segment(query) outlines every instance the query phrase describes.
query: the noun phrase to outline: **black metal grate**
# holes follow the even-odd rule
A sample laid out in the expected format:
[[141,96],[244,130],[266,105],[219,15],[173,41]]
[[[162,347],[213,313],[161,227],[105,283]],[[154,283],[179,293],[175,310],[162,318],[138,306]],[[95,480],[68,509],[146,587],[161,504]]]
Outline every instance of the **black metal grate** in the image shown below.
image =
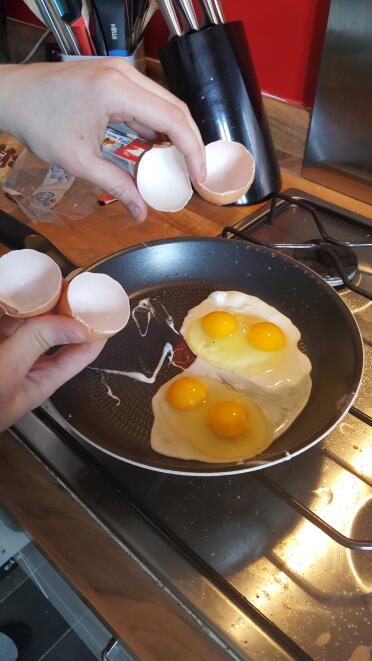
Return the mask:
[[[321,238],[304,243],[264,243],[254,239],[251,235],[257,228],[256,222],[240,231],[232,226],[225,227],[222,233],[223,238],[227,238],[231,235],[252,243],[270,248],[274,250],[286,250],[290,249],[298,251],[318,251],[326,253],[331,260],[345,287],[369,300],[372,300],[372,294],[364,289],[353,284],[338,255],[337,249],[368,248],[372,248],[372,242],[358,242],[340,241],[329,234],[319,216],[317,209],[311,202],[298,199],[281,193],[276,193],[271,200],[269,211],[259,220],[270,224],[279,217],[284,208],[293,205],[301,208],[310,213]],[[312,523],[329,537],[344,547],[354,550],[372,550],[372,540],[358,540],[345,536],[327,523],[316,514],[273,481],[262,472],[255,477],[285,503],[293,508],[302,516]],[[372,428],[372,417],[352,405],[350,413]],[[369,227],[360,221],[348,216],[347,222],[366,228]],[[344,469],[350,472],[350,468],[344,465]]]
[[[372,242],[357,242],[341,241],[333,237],[327,232],[315,206],[310,202],[305,202],[278,192],[272,199],[270,205],[270,209],[265,219],[267,223],[272,223],[274,219],[286,206],[293,205],[300,207],[311,214],[318,232],[322,238],[304,243],[263,243],[250,236],[252,232],[256,229],[254,225],[245,229],[242,231],[230,226],[225,227],[221,235],[226,238],[229,234],[258,245],[262,245],[275,250],[284,250],[293,249],[297,251],[316,251],[325,254],[333,263],[335,269],[339,275],[344,286],[356,293],[372,301],[372,294],[364,289],[353,284],[348,275],[339,256],[338,249],[346,249],[372,247]],[[349,223],[362,224],[358,221],[350,218]],[[277,200],[285,202],[278,205]]]

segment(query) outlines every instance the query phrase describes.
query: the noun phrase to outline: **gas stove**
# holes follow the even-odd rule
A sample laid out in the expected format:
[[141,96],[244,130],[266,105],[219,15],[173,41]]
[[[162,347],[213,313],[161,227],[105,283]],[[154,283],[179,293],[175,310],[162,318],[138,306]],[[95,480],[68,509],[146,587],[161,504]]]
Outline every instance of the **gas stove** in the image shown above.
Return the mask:
[[358,323],[365,345],[365,366],[362,387],[351,411],[325,439],[312,449],[288,462],[258,472],[231,477],[192,478],[155,473],[125,464],[71,438],[45,411],[30,412],[15,425],[12,432],[32,451],[36,453],[81,502],[139,562],[151,574],[161,590],[166,590],[215,643],[216,658],[279,661],[286,659],[322,661],[368,661],[372,646],[372,313],[372,222],[292,188],[223,233],[233,241],[235,236],[281,249],[320,272],[336,288]]

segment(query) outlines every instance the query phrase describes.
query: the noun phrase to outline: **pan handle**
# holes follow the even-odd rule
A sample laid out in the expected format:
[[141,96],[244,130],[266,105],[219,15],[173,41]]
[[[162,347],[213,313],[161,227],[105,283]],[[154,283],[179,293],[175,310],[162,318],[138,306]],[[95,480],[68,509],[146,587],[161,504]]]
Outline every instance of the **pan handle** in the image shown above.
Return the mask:
[[16,249],[31,248],[47,254],[58,264],[61,269],[64,278],[77,267],[69,260],[47,239],[36,231],[0,209],[0,242],[11,249]]

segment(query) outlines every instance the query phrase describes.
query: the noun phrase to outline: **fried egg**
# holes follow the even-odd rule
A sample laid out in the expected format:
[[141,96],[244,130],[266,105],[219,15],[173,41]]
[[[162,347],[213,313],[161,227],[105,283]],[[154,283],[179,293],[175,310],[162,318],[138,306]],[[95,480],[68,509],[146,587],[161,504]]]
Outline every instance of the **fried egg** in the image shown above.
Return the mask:
[[273,430],[273,441],[287,430],[305,407],[310,397],[312,382],[309,374],[304,375],[303,379],[294,387],[285,383],[276,388],[270,388],[262,387],[253,381],[236,372],[211,365],[199,358],[187,369],[190,376],[197,374],[203,379],[207,377],[220,381],[235,391],[245,395],[263,411]]
[[272,389],[297,386],[311,372],[311,364],[308,358],[297,346],[300,339],[300,332],[288,318],[277,310],[260,299],[240,292],[228,291],[215,291],[209,295],[207,299],[189,311],[182,325],[181,332],[191,350],[199,358],[211,365],[228,370],[263,388]]
[[151,434],[151,447],[158,453],[183,459],[222,463],[239,461],[256,455],[269,446],[273,438],[273,429],[259,406],[243,393],[233,390],[223,382],[207,376],[201,376],[186,370],[163,385],[152,399],[154,422]]

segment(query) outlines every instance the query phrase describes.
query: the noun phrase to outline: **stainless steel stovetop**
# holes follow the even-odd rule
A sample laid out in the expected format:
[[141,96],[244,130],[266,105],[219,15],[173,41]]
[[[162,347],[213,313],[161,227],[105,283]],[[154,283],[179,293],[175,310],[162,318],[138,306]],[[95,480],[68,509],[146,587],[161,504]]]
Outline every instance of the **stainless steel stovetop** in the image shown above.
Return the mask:
[[[361,390],[350,412],[333,432],[314,448],[288,462],[266,470],[232,477],[190,478],[154,473],[122,463],[74,440],[43,412],[30,413],[16,424],[13,431],[26,446],[36,453],[102,524],[108,527],[123,549],[129,549],[163,589],[167,590],[195,620],[226,658],[274,661],[287,659],[323,661],[369,661],[372,644],[372,302],[355,291],[342,287],[339,292],[358,322],[365,344],[365,370]],[[267,243],[292,244],[320,238],[307,210],[281,199],[271,222],[267,219],[270,205],[241,221],[237,227],[252,239]],[[314,202],[327,232],[343,241],[371,243],[372,222],[336,208],[299,191],[286,191],[296,199]],[[351,264],[345,266],[353,277],[352,285],[372,293],[372,250],[366,246],[353,250],[358,259],[357,272]]]

